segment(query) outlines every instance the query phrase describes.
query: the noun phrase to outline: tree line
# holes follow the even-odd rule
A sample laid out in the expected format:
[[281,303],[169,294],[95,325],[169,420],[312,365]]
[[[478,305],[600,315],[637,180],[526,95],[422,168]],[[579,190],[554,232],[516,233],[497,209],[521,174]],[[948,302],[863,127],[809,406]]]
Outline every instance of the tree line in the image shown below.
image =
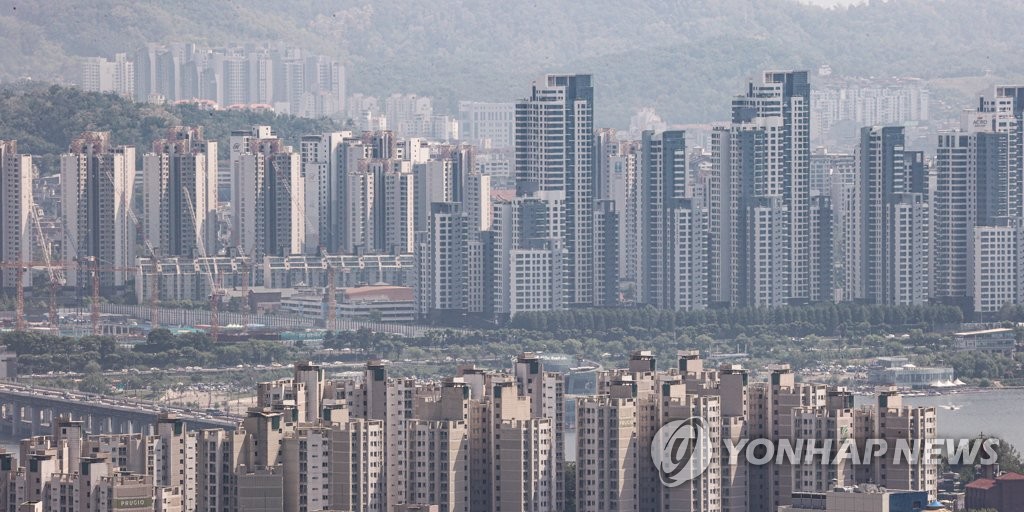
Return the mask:
[[18,371],[22,374],[37,374],[51,372],[84,372],[92,363],[104,370],[118,370],[130,368],[171,368],[187,366],[222,367],[244,364],[267,364],[275,362],[290,362],[294,356],[294,349],[278,342],[257,340],[233,343],[214,343],[206,333],[198,332],[174,334],[165,328],[151,331],[144,342],[132,346],[119,342],[110,336],[88,336],[77,338],[29,332],[7,332],[0,335],[0,343],[18,355]]
[[600,331],[617,328],[629,331],[639,329],[666,332],[687,328],[696,328],[712,336],[752,335],[766,333],[794,336],[818,335],[823,336],[843,336],[866,326],[870,332],[888,329],[906,330],[916,328],[928,331],[963,322],[963,313],[955,306],[933,304],[910,306],[869,305],[852,303],[803,305],[781,307],[708,309],[692,311],[676,311],[656,309],[651,307],[629,308],[586,309],[520,313],[510,322],[509,327],[531,331],[563,331],[567,330]]
[[303,135],[338,130],[342,124],[330,119],[309,119],[263,111],[239,110],[205,110],[193,105],[163,105],[135,103],[114,94],[84,92],[76,88],[31,83],[5,86],[0,92],[0,139],[16,139],[20,153],[34,155],[34,163],[39,166],[42,176],[59,172],[59,155],[67,151],[71,141],[84,131],[110,131],[113,144],[134,146],[141,166],[141,156],[149,151],[152,141],[166,137],[167,129],[176,126],[202,126],[206,140],[218,141],[219,159],[229,159],[229,139],[231,131],[258,125],[270,125],[278,135],[288,143],[296,146]]

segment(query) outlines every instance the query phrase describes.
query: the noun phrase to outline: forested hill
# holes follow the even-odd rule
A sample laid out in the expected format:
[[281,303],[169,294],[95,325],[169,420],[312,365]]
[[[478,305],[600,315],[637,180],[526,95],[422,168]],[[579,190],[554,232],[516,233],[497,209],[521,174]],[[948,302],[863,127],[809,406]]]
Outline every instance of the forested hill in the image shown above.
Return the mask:
[[165,136],[168,128],[179,125],[202,126],[207,140],[218,140],[222,160],[228,158],[228,139],[231,131],[255,125],[271,125],[280,138],[297,147],[302,135],[340,129],[339,123],[326,119],[307,119],[267,112],[245,111],[205,111],[189,105],[168,106],[137,104],[112,94],[85,93],[77,89],[57,86],[29,85],[0,89],[0,140],[17,139],[19,152],[38,156],[35,161],[44,175],[58,172],[58,154],[67,151],[71,140],[83,131],[111,131],[113,143],[136,146],[139,157],[150,149],[152,141]]
[[767,67],[810,68],[827,62],[840,75],[941,77],[979,75],[988,72],[1002,80],[1024,77],[1018,50],[1024,46],[1024,6],[1014,0],[873,0],[867,5],[830,9],[804,5],[791,0],[586,0],[509,1],[505,0],[334,0],[160,1],[96,0],[31,1],[0,0],[0,79],[30,76],[42,80],[73,77],[72,57],[131,52],[145,42],[197,41],[218,44],[279,40],[348,61],[351,91],[382,94],[398,91],[432,95],[450,106],[455,99],[506,100],[527,95],[530,80],[545,72],[591,72],[596,78],[599,125],[623,124],[636,106],[654,105],[669,122],[697,122],[723,119],[731,95],[741,89],[744,79]]

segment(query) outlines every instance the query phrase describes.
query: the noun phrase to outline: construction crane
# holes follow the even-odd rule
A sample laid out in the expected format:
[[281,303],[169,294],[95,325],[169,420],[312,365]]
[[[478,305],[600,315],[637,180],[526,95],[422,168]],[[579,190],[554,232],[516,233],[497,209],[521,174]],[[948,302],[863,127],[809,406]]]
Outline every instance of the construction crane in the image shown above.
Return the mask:
[[[52,275],[58,275],[60,280],[64,279],[59,271],[75,267],[81,270],[88,270],[91,274],[91,294],[90,315],[93,334],[101,335],[99,306],[100,302],[100,272],[135,272],[138,267],[126,267],[100,266],[96,257],[86,257],[84,263],[57,264],[50,261],[34,261],[4,262],[0,263],[0,268],[15,269],[17,277],[16,288],[16,294],[17,298],[15,311],[16,323],[16,330],[23,331],[28,327],[25,320],[24,289],[23,283],[25,271],[31,269],[45,269]],[[53,284],[61,282],[51,277],[51,286],[49,310],[51,328],[56,326],[56,291]]]
[[326,294],[326,311],[325,328],[330,330],[335,323],[336,317],[337,299],[336,292],[336,270],[333,264],[329,260],[326,250],[321,245],[320,251],[326,270],[327,285],[325,290]]
[[84,268],[91,272],[91,289],[90,319],[93,334],[98,336],[102,334],[99,306],[100,302],[100,272],[134,272],[138,270],[138,267],[100,266],[98,258],[91,256],[83,259],[90,264]]
[[[336,270],[330,262],[325,248],[320,244],[319,251],[326,269],[326,280],[325,295],[326,309],[324,321],[324,328],[331,329],[336,320],[337,307],[336,286]],[[275,165],[274,167],[275,174],[274,179],[284,187],[292,201],[296,200],[288,179],[278,179],[280,171]],[[297,212],[303,225],[308,231],[312,231],[313,224],[305,214],[304,208],[298,208]]]
[[[158,259],[154,253],[151,257],[153,268],[153,285],[150,290],[148,305],[150,309],[150,319],[151,329],[156,329],[159,325],[159,312],[158,305],[160,284],[161,272],[161,267]],[[142,276],[144,281],[145,276]]]
[[211,314],[210,319],[210,335],[211,339],[214,343],[218,342],[220,325],[219,318],[219,311],[221,299],[226,293],[223,287],[223,279],[218,270],[217,275],[216,286],[211,290],[210,301]]
[[[160,280],[160,264],[154,247],[150,240],[145,235],[145,229],[135,213],[133,208],[129,207],[125,210],[129,218],[133,223],[138,231],[142,234],[142,239],[153,265],[153,282],[148,299],[148,305],[150,309],[150,320],[152,329],[158,328],[159,320],[159,312],[157,305],[159,300]],[[108,171],[107,175],[113,184],[113,175]]]
[[[15,328],[19,331],[24,331],[28,327],[25,319],[24,278],[26,271],[32,269],[50,269],[52,266],[50,262],[22,261],[14,262],[0,262],[0,268],[7,269],[14,269],[16,272],[16,283]],[[55,323],[55,320],[51,318],[51,324]],[[56,308],[51,305],[51,310]]]
[[[219,269],[215,261],[209,259],[205,245],[205,242],[202,236],[197,236],[197,243],[200,255],[206,262],[206,272],[210,285],[211,291],[209,300],[210,312],[210,335],[212,342],[217,343],[219,336],[219,313],[220,299],[227,293],[223,288],[223,281],[220,275]],[[187,188],[183,188],[182,192],[188,204],[188,210],[194,226],[195,232],[199,235],[200,231],[198,222],[196,218],[194,204],[190,193]],[[213,269],[209,268],[212,263]]]
[[[42,228],[40,216],[38,212],[37,208],[34,204],[31,213],[34,226],[36,230],[38,243],[49,275],[49,288],[48,317],[50,326],[53,330],[57,328],[57,306],[56,308],[57,297],[60,287],[64,286],[66,282],[65,276],[58,270],[61,268],[52,264],[52,257],[49,244],[46,239]],[[21,280],[19,277],[19,286]]]
[[[62,272],[74,267],[82,268],[83,265],[55,263],[45,236],[38,211],[38,205],[34,205],[30,212],[44,262],[32,261],[0,262],[0,268],[12,268],[16,270],[16,330],[23,331],[27,328],[24,311],[24,273],[30,269],[44,269],[48,272],[49,280],[48,317],[50,328],[57,328],[57,298],[60,288],[66,285],[66,274]],[[91,256],[85,260],[91,263],[87,268],[91,273],[91,321],[93,334],[101,335],[99,306],[100,298],[100,282],[99,273],[104,272],[135,272],[138,267],[101,267],[97,258]],[[155,301],[158,296],[159,282],[158,277],[150,301],[151,313],[154,326],[156,325],[158,312],[155,306]],[[145,237],[144,242],[154,262],[154,268],[159,268],[154,247]],[[137,228],[141,229],[141,222],[130,208],[126,211]],[[108,170],[107,176],[113,183],[113,177]]]
[[[145,229],[141,222],[135,213],[133,207],[129,206],[126,210],[127,215],[137,229],[142,235],[143,242],[148,252],[154,268],[153,275],[153,282],[148,299],[148,304],[151,316],[150,320],[152,329],[158,328],[159,320],[159,312],[157,305],[159,299],[160,281],[160,267],[155,249],[150,240],[145,235]],[[109,181],[117,188],[115,182],[112,172],[108,169],[105,174]]]

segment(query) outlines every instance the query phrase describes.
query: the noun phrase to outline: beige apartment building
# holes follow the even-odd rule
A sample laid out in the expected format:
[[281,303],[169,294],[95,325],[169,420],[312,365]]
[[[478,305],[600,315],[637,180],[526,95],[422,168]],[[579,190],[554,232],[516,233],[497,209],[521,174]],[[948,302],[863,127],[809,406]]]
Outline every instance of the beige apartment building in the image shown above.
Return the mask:
[[[935,437],[935,409],[904,406],[897,392],[882,393],[876,407],[854,408],[852,393],[796,381],[794,372],[786,366],[772,367],[766,381],[752,382],[747,371],[733,364],[707,368],[697,352],[684,351],[662,371],[651,352],[633,352],[625,368],[599,371],[595,395],[576,396],[576,494],[564,497],[564,405],[563,376],[544,370],[544,360],[537,354],[519,354],[506,373],[463,365],[454,376],[435,381],[389,377],[387,361],[369,361],[363,371],[330,380],[315,363],[297,363],[291,377],[257,385],[257,403],[234,430],[189,430],[185,419],[162,415],[146,433],[87,435],[83,422],[57,418],[52,434],[23,439],[18,454],[0,452],[0,510],[16,510],[23,505],[45,512],[68,512],[108,510],[189,512],[326,511],[551,512],[563,510],[565,500],[576,500],[577,510],[648,512],[737,512],[791,505],[795,497],[871,482],[891,488],[936,492],[936,467],[923,460],[892,465],[880,460],[858,465],[847,459],[760,465],[730,459],[722,442],[762,438],[772,441],[808,439],[839,444],[877,438],[893,443]],[[674,487],[665,486],[651,456],[657,431],[670,421],[701,417],[709,450],[696,452],[704,472]]]

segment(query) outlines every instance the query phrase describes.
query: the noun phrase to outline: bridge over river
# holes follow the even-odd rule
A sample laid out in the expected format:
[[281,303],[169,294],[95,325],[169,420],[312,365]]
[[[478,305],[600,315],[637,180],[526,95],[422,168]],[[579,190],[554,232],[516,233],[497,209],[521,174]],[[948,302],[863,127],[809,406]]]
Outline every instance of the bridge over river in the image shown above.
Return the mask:
[[49,434],[55,420],[60,417],[83,421],[84,428],[88,434],[117,433],[150,433],[160,414],[173,414],[185,420],[187,427],[194,430],[214,428],[233,429],[240,423],[242,417],[225,415],[216,416],[193,410],[150,401],[121,399],[92,394],[23,385],[14,383],[0,383],[0,435],[16,439],[33,435]]

